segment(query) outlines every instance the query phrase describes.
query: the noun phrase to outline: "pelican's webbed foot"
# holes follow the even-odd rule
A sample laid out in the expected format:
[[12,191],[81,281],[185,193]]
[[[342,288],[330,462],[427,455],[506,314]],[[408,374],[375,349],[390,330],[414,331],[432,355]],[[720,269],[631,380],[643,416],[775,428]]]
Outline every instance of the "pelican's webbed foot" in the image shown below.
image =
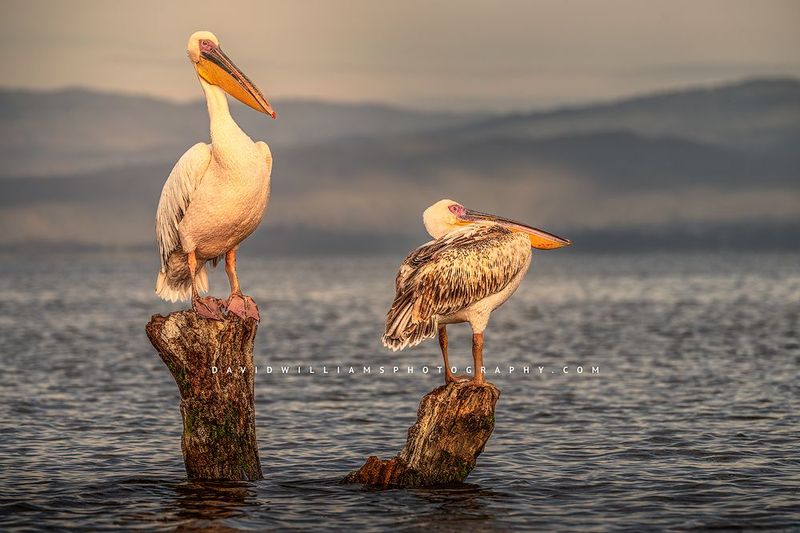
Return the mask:
[[224,320],[223,309],[224,311],[224,305],[222,301],[216,298],[209,296],[205,297],[196,297],[192,299],[192,308],[198,315],[204,318],[214,320]]
[[244,320],[252,318],[260,322],[260,314],[256,302],[249,296],[238,293],[234,293],[230,295],[227,304],[228,312],[240,317]]

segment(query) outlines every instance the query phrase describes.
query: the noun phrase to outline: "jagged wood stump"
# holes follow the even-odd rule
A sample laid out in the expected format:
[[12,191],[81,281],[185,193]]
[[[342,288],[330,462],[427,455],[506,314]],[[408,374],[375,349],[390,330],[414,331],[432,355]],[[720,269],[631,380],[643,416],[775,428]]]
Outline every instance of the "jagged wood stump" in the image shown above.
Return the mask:
[[[194,480],[263,480],[255,429],[253,345],[257,329],[255,320],[244,321],[235,316],[227,316],[224,321],[207,320],[189,310],[172,313],[168,316],[154,315],[146,327],[146,333],[176,381],[181,397],[180,409],[183,421],[182,450],[188,478]],[[217,367],[218,372],[213,375],[211,367]],[[226,373],[229,366],[233,373]]]
[[464,482],[476,464],[476,460],[493,432],[495,419],[495,406],[500,394],[499,390],[490,383],[478,387],[467,380],[461,380],[438,387],[423,397],[419,406],[416,423],[409,428],[406,444],[399,454],[390,460],[382,460],[372,455],[361,468],[345,477],[342,483],[357,483],[385,487],[419,487],[444,485]]

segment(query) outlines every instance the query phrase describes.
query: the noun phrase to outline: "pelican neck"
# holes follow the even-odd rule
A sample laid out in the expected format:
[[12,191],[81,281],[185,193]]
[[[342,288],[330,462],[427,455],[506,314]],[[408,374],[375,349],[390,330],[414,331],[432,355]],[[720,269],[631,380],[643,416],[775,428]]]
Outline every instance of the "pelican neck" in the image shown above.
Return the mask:
[[230,113],[226,94],[220,87],[210,84],[201,78],[199,78],[202,87],[205,94],[210,122],[210,131],[212,142],[222,134],[229,135],[233,129],[245,135],[233,119]]

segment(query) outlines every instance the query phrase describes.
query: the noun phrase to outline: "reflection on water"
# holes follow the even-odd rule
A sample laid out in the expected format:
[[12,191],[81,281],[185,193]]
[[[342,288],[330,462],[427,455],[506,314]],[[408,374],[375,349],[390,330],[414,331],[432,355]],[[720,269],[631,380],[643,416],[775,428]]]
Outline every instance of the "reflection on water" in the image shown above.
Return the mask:
[[[800,524],[800,459],[795,451],[800,434],[800,256],[788,254],[676,254],[586,255],[569,251],[539,254],[518,293],[493,318],[486,336],[486,363],[505,370],[489,377],[501,390],[496,429],[467,484],[445,489],[380,491],[336,482],[371,454],[388,457],[399,451],[421,396],[441,382],[441,375],[420,373],[421,366],[440,364],[435,341],[398,355],[382,350],[379,339],[399,258],[265,260],[242,251],[241,281],[263,308],[265,319],[258,333],[256,361],[259,365],[372,366],[372,374],[258,374],[256,381],[258,436],[266,480],[252,483],[191,483],[185,480],[181,453],[177,387],[145,338],[143,326],[151,314],[172,309],[151,294],[157,258],[132,254],[41,255],[0,261],[0,361],[4,375],[0,395],[0,527],[127,529],[396,528],[407,530],[505,530],[518,527],[586,531],[601,528],[780,528]],[[469,362],[469,331],[451,326],[451,360],[461,368]],[[376,374],[379,365],[416,366],[416,373]],[[212,274],[212,288],[222,296],[227,288],[223,271]],[[600,374],[576,374],[576,366],[599,366]],[[518,370],[524,365],[547,369],[524,374]]]
[[175,486],[175,493],[176,497],[174,503],[179,520],[185,523],[187,521],[197,527],[203,527],[205,522],[212,524],[218,521],[238,517],[246,512],[244,508],[256,499],[256,491],[245,483],[211,483],[187,482]]

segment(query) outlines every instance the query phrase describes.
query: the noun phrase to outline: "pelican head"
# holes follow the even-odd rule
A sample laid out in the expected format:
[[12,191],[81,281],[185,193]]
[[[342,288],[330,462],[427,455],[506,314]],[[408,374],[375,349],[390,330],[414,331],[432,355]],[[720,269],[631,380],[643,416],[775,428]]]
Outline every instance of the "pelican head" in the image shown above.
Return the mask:
[[199,31],[192,34],[187,45],[187,53],[199,77],[206,82],[219,87],[238,100],[259,112],[269,115],[274,119],[276,114],[269,103],[260,91],[249,79],[223,52],[220,47],[218,38],[212,33],[207,31]]
[[423,214],[423,222],[428,232],[435,240],[453,231],[468,225],[486,223],[492,223],[501,225],[515,232],[527,234],[533,248],[542,249],[554,249],[571,245],[571,241],[533,227],[505,218],[472,210],[467,208],[455,201],[447,199],[443,199],[428,207]]

